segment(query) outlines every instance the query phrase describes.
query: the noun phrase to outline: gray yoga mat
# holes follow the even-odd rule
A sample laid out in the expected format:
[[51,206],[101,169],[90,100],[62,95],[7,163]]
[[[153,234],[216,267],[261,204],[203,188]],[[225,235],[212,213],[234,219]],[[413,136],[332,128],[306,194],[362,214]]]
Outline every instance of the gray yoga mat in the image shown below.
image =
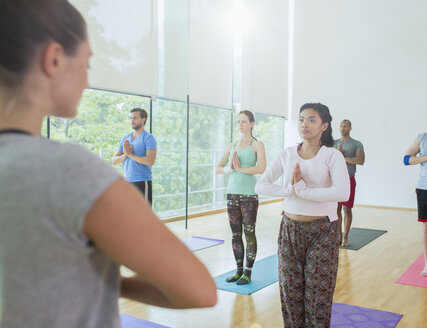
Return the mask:
[[358,250],[372,241],[379,237],[383,234],[387,232],[386,230],[379,230],[359,228],[351,228],[349,234],[349,238],[348,240],[350,244],[350,246],[344,247],[345,246],[341,246],[339,247],[343,249]]

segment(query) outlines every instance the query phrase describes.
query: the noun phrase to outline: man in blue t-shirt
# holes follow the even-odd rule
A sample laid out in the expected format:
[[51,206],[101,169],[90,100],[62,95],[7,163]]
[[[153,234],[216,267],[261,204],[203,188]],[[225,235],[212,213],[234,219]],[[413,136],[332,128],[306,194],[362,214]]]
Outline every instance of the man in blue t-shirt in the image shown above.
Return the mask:
[[123,138],[119,145],[118,149],[113,158],[113,165],[114,165],[124,162],[124,176],[125,180],[134,184],[144,195],[146,200],[151,204],[152,202],[152,166],[155,162],[157,145],[155,138],[151,134],[144,130],[148,115],[146,110],[139,108],[135,108],[130,111],[131,115],[131,121],[133,132]]

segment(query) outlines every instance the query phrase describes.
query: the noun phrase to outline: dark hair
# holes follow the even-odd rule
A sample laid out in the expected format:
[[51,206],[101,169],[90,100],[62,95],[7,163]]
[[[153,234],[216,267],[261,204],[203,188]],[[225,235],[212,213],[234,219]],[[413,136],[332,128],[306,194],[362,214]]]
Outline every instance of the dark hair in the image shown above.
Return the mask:
[[[243,110],[239,112],[238,115],[244,114],[245,115],[248,117],[250,122],[255,122],[255,118],[253,113],[251,111],[247,110]],[[257,140],[252,134],[252,127],[251,129],[251,137],[256,140]]]
[[352,125],[351,124],[351,121],[347,119],[344,119],[343,122],[347,122],[351,128]]
[[322,121],[322,123],[328,123],[328,128],[324,131],[323,132],[320,139],[320,145],[322,146],[333,147],[334,145],[334,140],[332,134],[332,128],[331,124],[332,120],[332,116],[330,115],[329,108],[326,106],[320,103],[307,103],[300,107],[300,113],[306,109],[312,109],[316,111],[319,115]]
[[76,54],[78,47],[87,37],[86,24],[82,16],[75,7],[70,4],[67,0],[0,0],[0,86],[13,88],[19,85],[23,80],[27,71],[32,63],[34,55],[42,46],[51,41],[60,43],[66,54],[71,56]]
[[146,110],[141,108],[133,108],[134,109],[130,110],[130,113],[137,112],[138,112],[140,113],[140,117],[146,119],[144,123],[145,124],[147,120],[148,116],[148,114]]

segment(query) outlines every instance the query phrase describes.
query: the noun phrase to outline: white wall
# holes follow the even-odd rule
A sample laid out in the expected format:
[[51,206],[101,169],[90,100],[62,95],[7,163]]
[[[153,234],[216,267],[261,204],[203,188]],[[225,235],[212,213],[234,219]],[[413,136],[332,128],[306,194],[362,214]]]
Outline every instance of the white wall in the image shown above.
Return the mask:
[[296,0],[295,6],[293,110],[293,123],[296,127],[299,107],[305,102],[322,102],[330,108],[333,119],[334,137],[339,138],[339,122],[345,118],[350,119],[353,124],[352,137],[361,141],[365,146],[366,161],[364,166],[358,166],[357,179],[356,204],[416,208],[416,201],[414,190],[419,167],[405,167],[402,163],[403,154],[419,132],[427,132],[427,105],[424,98],[427,93],[427,21],[424,16],[427,11],[427,1],[419,0],[379,0],[375,1],[365,0]]

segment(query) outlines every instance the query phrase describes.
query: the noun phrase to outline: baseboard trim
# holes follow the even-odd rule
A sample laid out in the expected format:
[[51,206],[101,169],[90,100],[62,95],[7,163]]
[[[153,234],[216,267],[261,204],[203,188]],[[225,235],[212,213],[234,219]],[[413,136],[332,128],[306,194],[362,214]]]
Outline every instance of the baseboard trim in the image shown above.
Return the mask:
[[[226,211],[228,210],[225,208],[221,208],[219,209],[211,210],[207,211],[190,214],[188,215],[188,219],[192,219],[197,218],[204,216],[227,212]],[[165,219],[160,220],[165,223],[169,223],[172,222],[185,220],[185,216],[178,216],[169,218]],[[277,199],[276,199],[261,201],[260,204],[261,205],[269,204],[277,202],[283,201],[283,198],[279,198]]]
[[407,211],[417,211],[417,209],[409,208],[396,207],[384,206],[368,205],[356,204],[355,207],[369,208],[380,209],[392,210]]

